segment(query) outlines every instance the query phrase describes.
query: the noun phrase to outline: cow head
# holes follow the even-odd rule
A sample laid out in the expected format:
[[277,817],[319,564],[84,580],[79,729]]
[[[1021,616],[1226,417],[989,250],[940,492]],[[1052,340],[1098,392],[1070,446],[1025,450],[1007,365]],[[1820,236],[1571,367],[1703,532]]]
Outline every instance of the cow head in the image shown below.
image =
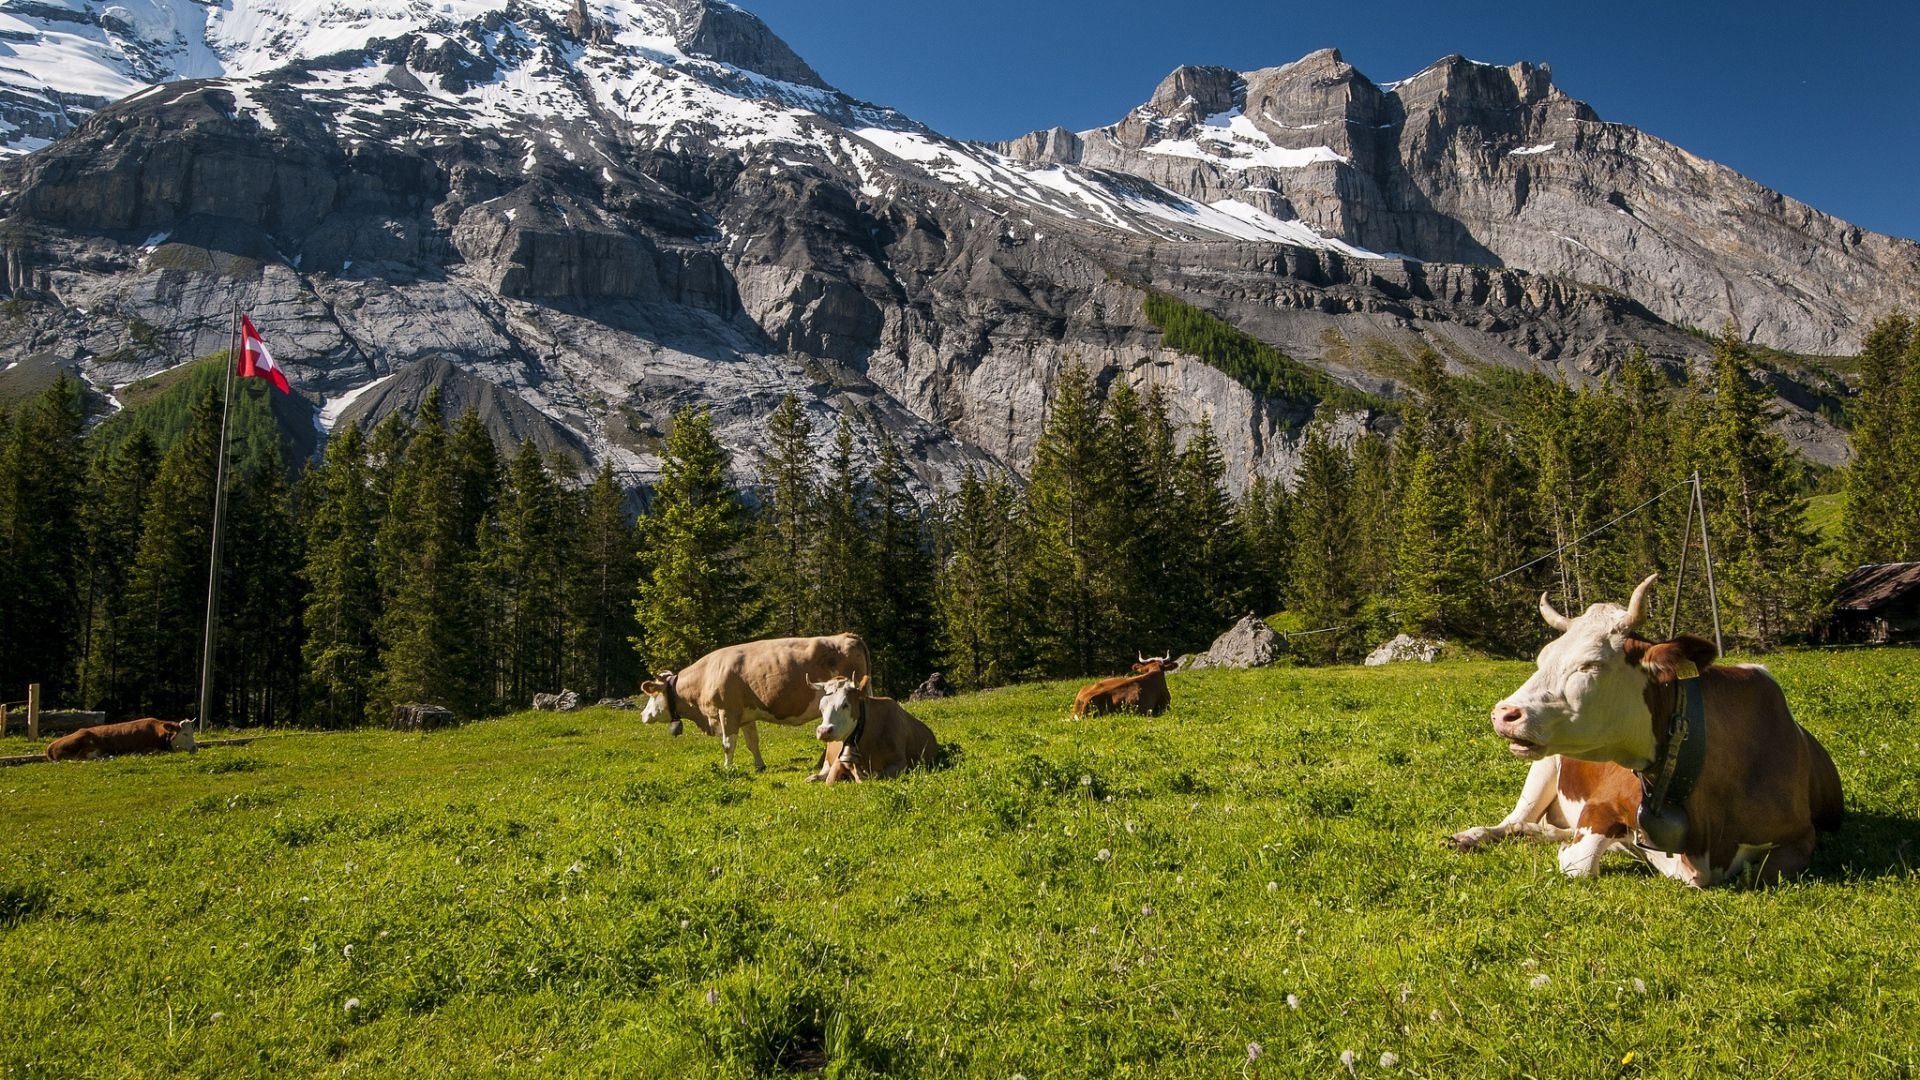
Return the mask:
[[673,671],[662,671],[653,679],[642,684],[641,691],[648,696],[641,715],[642,723],[652,723],[662,719],[669,719],[668,728],[670,735],[678,737],[683,731],[683,721],[678,717],[671,714],[666,696],[667,682],[673,678]]
[[868,696],[869,676],[863,676],[857,683],[847,677],[836,677],[824,682],[809,682],[821,695],[819,706],[821,721],[815,731],[816,738],[823,742],[844,741],[852,732],[855,725],[859,702]]
[[1148,658],[1137,652],[1137,662],[1131,666],[1130,670],[1137,674],[1147,674],[1170,670],[1171,653],[1157,658]]
[[1656,751],[1646,693],[1648,675],[1638,666],[1639,642],[1630,635],[1645,619],[1647,598],[1658,575],[1650,576],[1638,585],[1625,609],[1613,604],[1595,604],[1576,619],[1558,613],[1543,593],[1539,604],[1542,618],[1562,635],[1540,650],[1536,672],[1517,690],[1492,708],[1492,726],[1515,755],[1532,761],[1557,754],[1593,761],[1610,761],[1635,770],[1649,768]]
[[197,745],[195,737],[199,720],[192,719],[176,724],[170,724],[171,746],[174,751],[197,752]]

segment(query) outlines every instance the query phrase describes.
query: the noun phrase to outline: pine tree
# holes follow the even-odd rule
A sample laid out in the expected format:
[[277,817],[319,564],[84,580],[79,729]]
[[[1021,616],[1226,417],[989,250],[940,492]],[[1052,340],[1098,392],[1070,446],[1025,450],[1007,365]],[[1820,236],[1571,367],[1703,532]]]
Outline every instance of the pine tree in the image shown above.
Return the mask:
[[214,691],[224,705],[215,711],[235,725],[288,725],[301,717],[302,603],[297,574],[303,559],[303,546],[293,522],[285,469],[275,439],[258,451],[256,468],[229,471],[234,483],[228,499],[222,560]]
[[1410,465],[1401,504],[1399,541],[1396,554],[1394,603],[1399,627],[1405,633],[1430,637],[1452,637],[1473,627],[1472,613],[1480,606],[1468,537],[1464,491],[1450,459],[1431,447],[1421,447]]
[[377,564],[385,603],[376,627],[381,660],[370,711],[374,719],[402,703],[439,703],[467,716],[483,714],[491,705],[483,671],[476,670],[472,621],[474,535],[465,531],[473,494],[456,468],[437,388],[424,399],[413,433],[391,479],[391,499],[376,536]]
[[1143,400],[1127,383],[1120,383],[1107,395],[1100,432],[1108,481],[1099,504],[1102,512],[1096,525],[1106,557],[1109,582],[1105,619],[1111,629],[1106,655],[1098,661],[1104,670],[1132,661],[1140,650],[1165,648],[1183,639],[1190,606],[1173,581],[1192,564],[1178,509],[1176,436],[1162,388],[1155,386]]
[[754,544],[754,578],[765,604],[765,632],[770,636],[798,636],[810,632],[816,604],[812,589],[815,575],[814,550],[819,531],[819,512],[811,419],[794,394],[787,394],[769,420],[770,450],[763,469],[767,487]]
[[308,722],[326,727],[358,725],[367,715],[378,656],[375,629],[381,608],[379,584],[375,568],[375,540],[385,508],[377,505],[366,441],[357,425],[348,425],[329,442],[324,461],[308,474],[305,520],[307,530],[304,578],[308,587],[303,617],[306,634],[302,657],[308,682],[304,713]]
[[1813,567],[1814,543],[1804,526],[1805,507],[1789,446],[1767,427],[1763,396],[1750,380],[1745,349],[1730,324],[1717,342],[1713,363],[1713,397],[1701,445],[1702,474],[1719,581],[1738,616],[1736,628],[1759,648],[1771,648],[1805,620],[1820,586]]
[[539,449],[529,440],[523,442],[509,464],[505,489],[495,509],[495,523],[483,552],[483,575],[487,588],[497,596],[501,607],[495,644],[495,697],[512,708],[525,707],[534,694],[562,690],[568,626],[568,572],[575,529],[562,516],[571,501],[548,471]]
[[[219,392],[208,388],[194,410],[192,423],[161,459],[141,523],[140,543],[129,580],[127,671],[139,694],[134,711],[165,717],[191,717],[198,711],[202,619],[205,613],[217,453],[221,420]],[[204,721],[225,723],[230,717],[216,713]]]
[[1182,549],[1189,571],[1175,579],[1182,584],[1173,591],[1185,598],[1185,617],[1177,627],[1177,640],[1172,645],[1183,650],[1203,646],[1246,611],[1248,595],[1248,557],[1237,509],[1225,486],[1226,467],[1209,416],[1205,414],[1180,455],[1174,497]]
[[1238,514],[1243,530],[1243,541],[1248,557],[1248,605],[1255,614],[1271,616],[1280,609],[1286,592],[1292,555],[1289,497],[1284,485],[1257,473],[1250,483],[1242,500]]
[[1484,606],[1471,621],[1473,629],[1465,638],[1495,651],[1521,655],[1538,643],[1537,600],[1552,564],[1543,563],[1531,573],[1510,573],[1548,549],[1537,498],[1532,497],[1538,483],[1521,449],[1490,422],[1470,421],[1459,449],[1458,467],[1464,489],[1467,547],[1480,560],[1472,575],[1485,585]]
[[1106,614],[1111,610],[1112,583],[1102,527],[1108,508],[1110,478],[1097,388],[1089,371],[1076,364],[1064,370],[1056,381],[1051,411],[1036,446],[1028,493],[1034,548],[1033,566],[1037,640],[1045,670],[1056,675],[1087,675],[1097,670],[1112,635]]
[[851,422],[843,416],[837,427],[827,474],[820,489],[818,532],[812,578],[813,612],[810,623],[821,633],[851,632],[871,636],[868,614],[872,606],[871,581],[866,572],[871,554],[867,525],[870,514],[866,482],[856,459]]
[[129,625],[128,592],[134,560],[141,543],[141,523],[161,457],[150,436],[139,430],[111,450],[97,454],[92,463],[81,519],[85,550],[82,605],[85,618],[81,651],[81,700],[87,708],[102,710],[116,719],[132,710],[138,695],[127,670]]
[[1906,504],[1906,490],[1911,482],[1901,462],[1910,435],[1908,429],[1919,423],[1907,409],[1909,352],[1919,338],[1909,317],[1895,313],[1876,322],[1866,338],[1859,358],[1860,396],[1854,409],[1853,456],[1843,481],[1846,504],[1843,555],[1850,566],[1910,559],[1915,541],[1915,517]]
[[1313,636],[1294,638],[1293,643],[1306,657],[1326,663],[1351,654],[1359,637],[1351,627],[1359,612],[1361,591],[1355,578],[1358,549],[1353,503],[1353,470],[1348,454],[1331,441],[1324,426],[1310,429],[1302,451],[1292,501],[1293,561],[1288,598],[1289,610]]
[[1358,616],[1364,624],[1352,631],[1351,641],[1383,636],[1392,633],[1390,607],[1403,478],[1397,474],[1391,445],[1385,437],[1363,431],[1351,447],[1350,515],[1353,543],[1351,584],[1357,589]]
[[874,680],[885,694],[902,695],[910,691],[933,670],[936,649],[934,619],[934,560],[926,522],[908,484],[910,473],[896,441],[877,424],[874,433],[880,450],[873,476],[873,519],[871,525],[871,569],[866,591],[871,598],[867,629],[873,656]]
[[1028,673],[1032,666],[1028,581],[1032,551],[1031,537],[1022,518],[1017,493],[1003,476],[982,477],[969,467],[956,491],[946,500],[940,531],[941,562],[937,586],[938,630],[945,672],[956,685],[976,689],[1005,684]]
[[594,700],[634,692],[641,672],[638,655],[631,642],[639,634],[632,601],[639,583],[638,536],[626,514],[624,495],[609,463],[602,466],[584,497],[584,513],[574,557],[572,596],[573,611],[568,685],[580,688]]
[[704,408],[676,412],[650,514],[642,522],[642,559],[648,569],[634,604],[650,670],[677,669],[715,648],[741,640],[747,592],[741,552],[745,535],[742,504],[726,473],[729,456],[713,435],[711,414]]
[[81,629],[79,577],[79,508],[87,474],[82,444],[83,420],[78,383],[64,375],[18,412],[0,448],[0,561],[8,568],[0,578],[0,672],[0,697],[21,692],[28,682],[40,682],[47,697],[56,699],[75,684]]

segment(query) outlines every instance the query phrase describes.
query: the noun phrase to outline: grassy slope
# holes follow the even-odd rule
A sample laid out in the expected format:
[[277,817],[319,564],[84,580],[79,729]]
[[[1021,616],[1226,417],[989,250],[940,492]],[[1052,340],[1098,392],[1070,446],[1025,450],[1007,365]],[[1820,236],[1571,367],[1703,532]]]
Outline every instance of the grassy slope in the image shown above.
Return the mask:
[[380,733],[298,736],[180,756],[0,771],[0,1074],[229,1075],[360,1071],[402,1075],[682,1075],[767,1073],[828,1063],[837,1075],[1334,1076],[1347,1049],[1363,1075],[1912,1075],[1920,1066],[1920,984],[1911,959],[1920,883],[1908,865],[1920,799],[1920,656],[1911,650],[1778,656],[1772,663],[1806,722],[1839,760],[1855,815],[1819,856],[1816,879],[1769,892],[1691,892],[1615,857],[1601,880],[1562,881],[1550,847],[1517,844],[1469,857],[1442,848],[1443,833],[1504,815],[1525,772],[1484,728],[1485,708],[1527,671],[1512,663],[1175,675],[1176,712],[1166,720],[1066,720],[1070,685],[1023,686],[918,709],[962,753],[951,768],[893,783],[822,788],[800,782],[817,751],[799,732],[767,732],[768,774],[722,774],[717,740],[669,737],[619,712],[520,717],[422,737]]

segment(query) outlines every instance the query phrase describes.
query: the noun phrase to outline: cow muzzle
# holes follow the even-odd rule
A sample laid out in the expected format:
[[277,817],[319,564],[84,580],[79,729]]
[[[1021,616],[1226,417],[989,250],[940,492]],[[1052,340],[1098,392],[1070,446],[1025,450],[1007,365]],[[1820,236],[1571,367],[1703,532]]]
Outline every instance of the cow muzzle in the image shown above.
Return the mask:
[[821,741],[831,741],[834,737],[834,730],[831,724],[827,723],[822,723],[815,729],[814,736]]
[[1501,702],[1493,708],[1491,719],[1493,730],[1508,741],[1508,749],[1516,756],[1529,759],[1536,759],[1543,756],[1543,748],[1528,723],[1528,713],[1523,707]]

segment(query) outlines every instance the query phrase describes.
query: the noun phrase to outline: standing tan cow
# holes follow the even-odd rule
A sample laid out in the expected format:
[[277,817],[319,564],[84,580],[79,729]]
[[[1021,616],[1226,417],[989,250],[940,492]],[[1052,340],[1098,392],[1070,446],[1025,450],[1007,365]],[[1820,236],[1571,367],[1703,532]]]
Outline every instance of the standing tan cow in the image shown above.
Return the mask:
[[868,694],[868,679],[838,678],[814,685],[820,694],[819,712],[822,720],[814,735],[828,747],[819,772],[807,779],[824,781],[829,785],[849,776],[856,781],[895,777],[916,766],[931,767],[938,758],[939,746],[931,730],[893,699]]
[[1817,833],[1837,829],[1843,813],[1842,785],[1832,760],[1814,737],[1794,722],[1781,688],[1764,668],[1753,665],[1716,665],[1713,645],[1690,637],[1656,645],[1635,636],[1654,576],[1639,585],[1626,608],[1599,603],[1577,618],[1566,618],[1541,597],[1541,616],[1562,635],[1542,650],[1534,676],[1492,710],[1492,726],[1514,755],[1533,762],[1515,810],[1499,823],[1454,834],[1452,843],[1465,851],[1515,834],[1564,842],[1558,862],[1568,876],[1591,876],[1607,850],[1626,850],[1665,874],[1699,888],[1721,883],[1751,869],[1762,883],[1800,874],[1811,860]]
[[192,752],[197,749],[195,739],[196,721],[177,722],[145,718],[116,724],[96,725],[78,730],[49,743],[45,751],[48,761],[93,759],[128,754],[164,753],[178,750]]
[[720,736],[727,768],[732,768],[736,735],[743,734],[757,770],[764,770],[756,723],[760,721],[797,726],[819,718],[818,695],[809,680],[839,676],[857,679],[868,677],[871,659],[865,642],[855,634],[829,636],[764,639],[716,649],[677,672],[664,672],[641,687],[649,697],[642,714],[643,723],[666,719],[673,736],[682,733],[682,722],[690,720],[706,734]]

